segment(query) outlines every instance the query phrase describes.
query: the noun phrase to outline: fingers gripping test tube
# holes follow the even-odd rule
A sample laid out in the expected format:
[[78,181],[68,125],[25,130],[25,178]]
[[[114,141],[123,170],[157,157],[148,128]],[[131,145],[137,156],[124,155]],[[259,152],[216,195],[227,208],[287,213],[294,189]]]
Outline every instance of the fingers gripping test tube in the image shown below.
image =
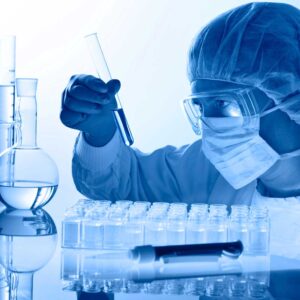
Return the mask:
[[[85,38],[87,42],[90,53],[96,69],[96,71],[99,77],[106,82],[112,79],[109,69],[102,50],[98,38],[97,33],[91,33],[93,34],[86,35]],[[133,144],[134,141],[124,112],[119,98],[116,93],[115,97],[117,104],[117,108],[113,111],[116,122],[121,134],[124,143],[129,146]]]

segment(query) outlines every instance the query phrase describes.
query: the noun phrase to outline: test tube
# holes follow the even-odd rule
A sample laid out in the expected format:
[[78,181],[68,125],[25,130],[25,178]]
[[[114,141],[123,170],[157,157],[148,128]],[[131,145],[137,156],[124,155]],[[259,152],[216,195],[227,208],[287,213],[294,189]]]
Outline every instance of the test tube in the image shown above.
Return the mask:
[[[106,82],[112,78],[106,61],[98,39],[97,33],[93,33],[85,36],[90,52],[93,61],[96,69],[96,71],[99,77]],[[132,145],[134,141],[124,112],[119,98],[116,93],[115,98],[117,103],[117,107],[113,111],[117,126],[120,131],[123,141],[128,146]]]

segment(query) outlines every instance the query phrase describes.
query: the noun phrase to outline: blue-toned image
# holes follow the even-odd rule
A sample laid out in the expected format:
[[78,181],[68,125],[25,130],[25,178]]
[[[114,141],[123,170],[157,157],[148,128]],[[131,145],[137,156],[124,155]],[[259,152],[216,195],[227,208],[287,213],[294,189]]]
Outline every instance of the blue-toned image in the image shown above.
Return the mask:
[[2,279],[5,283],[1,289],[3,289],[2,295],[6,295],[3,299],[32,299],[33,285],[33,277],[34,273],[45,266],[49,262],[55,251],[57,243],[57,232],[55,224],[52,218],[46,211],[40,210],[5,210],[0,215],[0,226],[1,230],[0,237],[0,248],[1,250],[0,259],[4,276]]
[[44,1],[26,0],[9,2],[2,6],[0,20],[0,300],[33,300],[144,299],[287,300],[300,299],[300,78],[300,4],[295,0],[250,2],[246,0],[214,1],[88,0]]
[[[300,196],[300,183],[298,175],[300,168],[299,118],[297,114],[299,108],[298,71],[299,67],[298,28],[300,13],[298,9],[285,4],[256,3],[245,5],[227,12],[211,22],[195,37],[190,48],[187,68],[191,91],[191,96],[185,100],[186,111],[194,129],[202,135],[202,139],[191,145],[177,149],[167,146],[148,155],[124,146],[120,141],[120,136],[110,111],[114,105],[114,96],[119,89],[119,84],[113,81],[106,84],[93,77],[81,75],[72,78],[63,93],[61,119],[63,123],[72,128],[79,129],[82,133],[77,142],[73,163],[73,175],[77,188],[86,196],[97,199],[127,199],[149,201],[158,201],[163,197],[173,201],[181,201],[192,203],[197,199],[209,203],[220,202],[228,204],[241,203],[251,203],[253,193],[257,187],[262,195],[273,197],[283,197]],[[247,190],[248,198],[242,199],[239,195]],[[102,164],[97,162],[101,159],[106,161]],[[91,147],[100,146],[100,149]]]
[[13,139],[16,139],[15,146],[7,148],[0,158],[0,164],[3,168],[0,177],[0,201],[8,207],[19,209],[34,209],[43,206],[52,199],[57,189],[58,183],[58,171],[56,165],[48,155],[41,149],[37,145],[37,123],[36,119],[37,111],[36,99],[37,79],[29,78],[16,78],[16,90],[19,100],[16,106],[15,114],[13,123],[12,144],[14,143]]

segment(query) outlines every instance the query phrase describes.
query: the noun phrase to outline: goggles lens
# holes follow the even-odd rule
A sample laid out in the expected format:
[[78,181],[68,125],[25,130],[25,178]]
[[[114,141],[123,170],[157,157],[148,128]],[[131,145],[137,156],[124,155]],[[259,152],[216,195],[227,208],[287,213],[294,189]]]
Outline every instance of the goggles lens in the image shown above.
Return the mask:
[[202,122],[211,129],[217,131],[225,131],[231,129],[234,123],[234,128],[241,126],[246,126],[250,119],[249,117],[257,115],[258,111],[253,94],[248,90],[238,93],[228,92],[227,93],[223,92],[213,94],[211,93],[200,93],[194,94],[183,100],[183,106],[189,121],[190,122],[195,133],[198,135],[202,135]]

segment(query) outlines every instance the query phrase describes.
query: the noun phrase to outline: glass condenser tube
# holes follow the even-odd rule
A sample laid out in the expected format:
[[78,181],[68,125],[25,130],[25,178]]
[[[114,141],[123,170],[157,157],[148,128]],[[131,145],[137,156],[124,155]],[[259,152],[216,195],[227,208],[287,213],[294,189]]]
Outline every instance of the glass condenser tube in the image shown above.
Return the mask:
[[[107,82],[112,79],[110,72],[98,39],[97,33],[93,33],[85,36],[90,52],[93,61],[98,75],[103,81]],[[115,97],[117,104],[117,108],[113,111],[116,122],[119,129],[121,133],[122,138],[125,144],[129,146],[133,144],[134,141],[124,112],[119,98],[116,93]]]

